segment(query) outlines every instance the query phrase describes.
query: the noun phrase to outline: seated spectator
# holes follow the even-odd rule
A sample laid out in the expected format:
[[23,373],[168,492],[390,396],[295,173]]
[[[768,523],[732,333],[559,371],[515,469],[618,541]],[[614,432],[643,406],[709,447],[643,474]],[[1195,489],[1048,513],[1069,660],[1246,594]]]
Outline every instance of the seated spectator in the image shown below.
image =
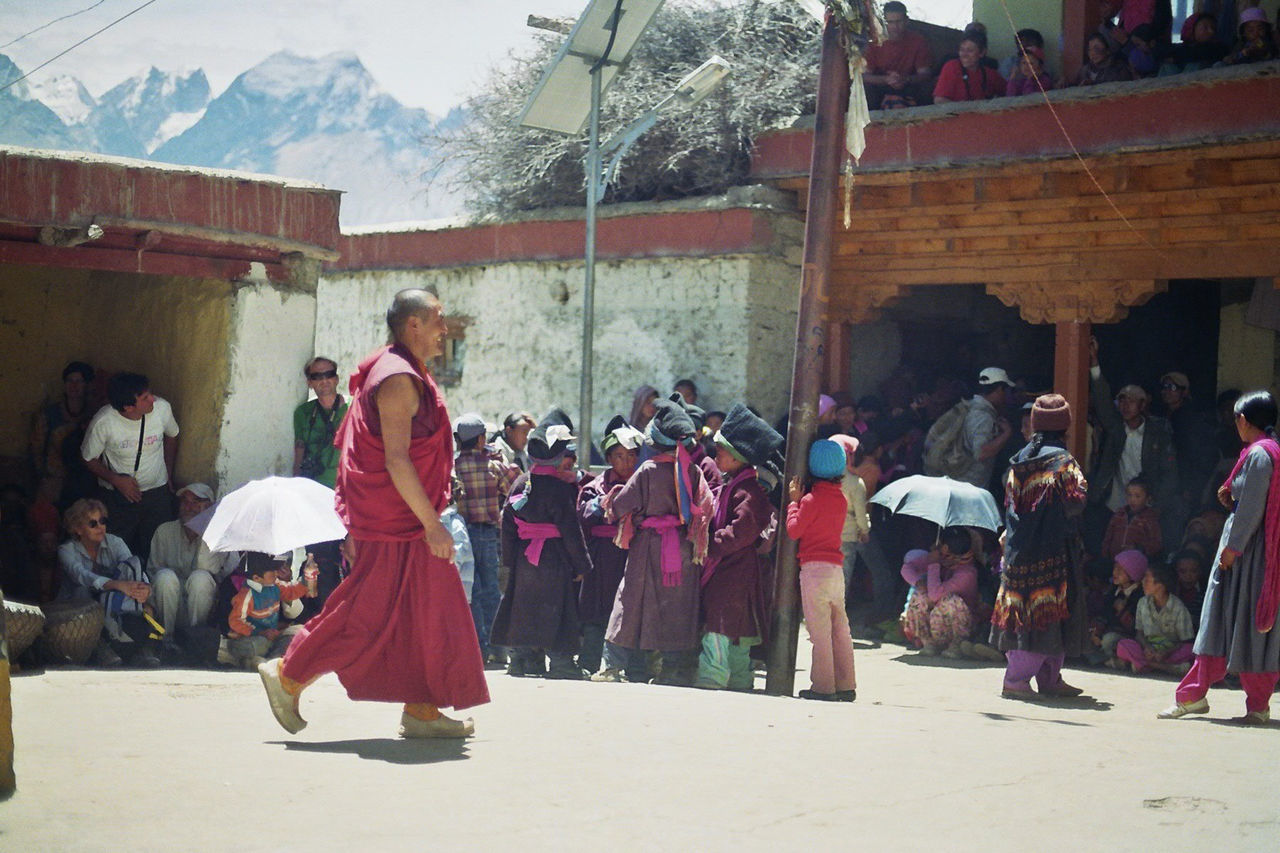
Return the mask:
[[1173,592],[1186,606],[1194,622],[1198,628],[1199,615],[1203,603],[1205,582],[1204,561],[1200,554],[1192,549],[1183,549],[1175,554],[1171,562],[1178,581]]
[[1008,96],[1015,96],[1040,93],[1053,88],[1051,77],[1044,72],[1044,51],[1037,47],[1027,47],[1021,55],[1021,60],[1008,80],[1005,93]]
[[926,40],[922,35],[910,29],[906,6],[897,0],[889,0],[883,8],[886,31],[883,43],[868,45],[864,55],[868,64],[863,76],[869,108],[873,110],[905,108],[929,103],[929,85],[932,80],[932,57]]
[[179,517],[158,527],[152,538],[148,564],[156,610],[168,638],[175,637],[175,629],[204,625],[216,601],[218,584],[229,575],[239,560],[237,552],[213,553],[198,534],[185,525],[212,505],[215,495],[208,485],[194,482],[178,491]]
[[1172,6],[1169,0],[1101,0],[1101,16],[1105,24],[1118,17],[1117,26],[1127,33],[1131,33],[1140,26],[1149,26],[1159,41],[1167,43],[1171,35],[1172,17]]
[[952,102],[985,100],[1002,95],[1006,90],[1006,81],[995,69],[987,66],[983,61],[986,56],[987,42],[985,34],[975,31],[967,31],[961,40],[959,47],[959,57],[944,64],[934,89],[934,102],[939,104]]
[[[1189,17],[1183,28],[1183,42],[1173,48],[1168,57],[1159,70],[1160,76],[1200,70],[1214,66],[1225,58],[1229,49],[1217,39],[1217,25],[1213,15],[1206,13],[1198,13]],[[1190,39],[1186,36],[1190,31]]]
[[1191,616],[1185,604],[1170,592],[1175,582],[1171,572],[1163,566],[1153,564],[1143,576],[1143,596],[1137,606],[1134,638],[1121,640],[1116,646],[1117,668],[1122,668],[1126,663],[1136,674],[1148,668],[1177,675],[1185,675],[1194,656],[1192,647],[1196,632]]
[[229,632],[218,654],[218,662],[241,666],[253,671],[270,656],[280,656],[285,649],[276,644],[283,637],[279,622],[282,608],[286,616],[301,612],[301,606],[291,610],[288,605],[312,594],[304,582],[278,583],[277,574],[287,569],[288,555],[277,557],[257,552],[246,552],[245,559],[246,583],[234,598],[228,620]]
[[1033,47],[1038,48],[1043,53],[1045,46],[1043,35],[1037,29],[1025,28],[1017,31],[1015,35],[1015,45],[1019,49],[999,62],[997,69],[1006,80],[1012,76],[1021,63],[1023,50]]
[[1136,614],[1138,603],[1142,596],[1141,581],[1148,568],[1148,560],[1139,550],[1123,551],[1115,557],[1112,574],[1112,587],[1093,614],[1090,629],[1090,637],[1095,651],[1085,656],[1093,663],[1105,663],[1112,668],[1118,668],[1118,662],[1115,657],[1115,649],[1120,640],[1133,637],[1136,629]]
[[1277,47],[1273,37],[1272,25],[1267,18],[1265,11],[1257,7],[1243,9],[1240,14],[1238,32],[1239,37],[1232,49],[1223,60],[1227,64],[1246,64],[1271,60],[1277,58]]
[[968,639],[974,625],[974,615],[978,606],[978,580],[971,537],[968,530],[962,527],[948,527],[941,532],[937,549],[927,553],[916,550],[908,553],[901,571],[902,577],[914,588],[902,617],[903,635],[926,655],[941,654],[946,657],[957,658],[961,656],[960,643]]
[[1135,79],[1134,75],[1127,62],[1122,59],[1113,52],[1106,38],[1096,33],[1089,37],[1086,46],[1085,62],[1073,79],[1069,82],[1069,86],[1087,86]]
[[1149,560],[1154,559],[1162,549],[1162,538],[1158,515],[1151,506],[1150,486],[1142,477],[1134,477],[1127,485],[1125,491],[1125,505],[1114,513],[1104,535],[1101,557],[1108,564],[1113,563],[1116,556],[1123,551],[1138,550]]
[[108,517],[105,505],[96,499],[79,499],[66,511],[64,522],[70,537],[57,551],[62,577],[58,601],[99,601],[105,610],[104,635],[94,653],[94,661],[102,666],[117,666],[122,663],[121,652],[127,652],[133,666],[159,666],[159,659],[146,641],[148,632],[139,616],[151,608],[148,603],[152,591],[138,559],[132,555],[124,540],[107,532]]
[[855,425],[857,418],[857,411],[855,403],[852,397],[848,392],[841,391],[833,393],[833,397],[836,401],[836,405],[834,421],[837,428],[837,434],[856,436]]
[[37,481],[42,486],[37,490],[50,494],[58,507],[65,508],[79,498],[92,496],[97,486],[79,454],[79,448],[86,428],[96,409],[90,394],[90,386],[95,376],[94,368],[85,362],[71,361],[62,370],[62,393],[59,399],[48,403],[35,416],[30,441],[30,451]]
[[[989,41],[986,25],[979,21],[972,21],[962,29],[962,38],[967,35],[972,34]],[[993,70],[999,71],[1001,63],[988,55],[984,55],[980,61],[982,65]],[[943,57],[937,66],[940,68],[950,61],[958,58],[958,53],[952,53]],[[1000,72],[1003,78],[1005,73]]]
[[1135,78],[1146,78],[1155,76],[1158,72],[1161,53],[1161,47],[1156,41],[1153,28],[1145,24],[1138,27],[1130,34],[1129,40],[1120,54],[1128,61]]
[[879,397],[872,395],[865,395],[858,399],[856,406],[856,418],[853,425],[853,432],[845,433],[861,439],[873,427],[876,421],[884,412],[885,406]]

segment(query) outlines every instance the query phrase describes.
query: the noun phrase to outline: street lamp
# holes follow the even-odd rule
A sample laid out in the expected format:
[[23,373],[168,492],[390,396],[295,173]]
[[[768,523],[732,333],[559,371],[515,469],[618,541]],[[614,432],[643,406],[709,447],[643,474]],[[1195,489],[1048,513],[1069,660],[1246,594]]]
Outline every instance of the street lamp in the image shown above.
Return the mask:
[[[721,84],[730,71],[728,63],[718,56],[713,56],[681,80],[670,94],[602,145],[598,143],[600,102],[598,85],[593,87],[588,148],[586,160],[587,193],[582,371],[580,393],[581,430],[586,430],[588,451],[579,458],[584,469],[590,464],[592,397],[592,388],[597,204],[602,200],[608,184],[613,179],[628,148],[666,113],[698,104]],[[602,158],[612,152],[612,158],[607,168],[601,169]]]
[[[717,55],[679,81],[673,92],[601,147],[599,140],[600,107],[604,88],[624,69],[631,51],[665,0],[592,0],[547,68],[518,119],[518,124],[577,136],[585,120],[588,125],[588,148],[586,158],[586,227],[584,260],[583,331],[579,421],[580,436],[585,429],[588,451],[578,457],[583,467],[589,466],[592,430],[592,392],[596,234],[596,207],[628,147],[667,111],[695,106],[715,89],[729,72],[729,65]],[[614,155],[606,171],[601,168],[602,158],[611,151]]]

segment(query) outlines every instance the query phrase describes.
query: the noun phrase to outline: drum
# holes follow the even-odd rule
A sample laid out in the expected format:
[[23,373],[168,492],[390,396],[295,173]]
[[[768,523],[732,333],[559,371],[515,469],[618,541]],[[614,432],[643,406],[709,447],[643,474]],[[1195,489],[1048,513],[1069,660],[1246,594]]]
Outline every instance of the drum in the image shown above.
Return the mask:
[[8,643],[9,660],[15,661],[27,650],[40,634],[45,622],[45,615],[38,606],[8,600],[4,601],[6,638]]
[[88,661],[100,638],[104,620],[103,606],[97,601],[77,602],[53,602],[43,608],[46,619],[44,631],[40,641],[50,663],[70,663],[82,665]]

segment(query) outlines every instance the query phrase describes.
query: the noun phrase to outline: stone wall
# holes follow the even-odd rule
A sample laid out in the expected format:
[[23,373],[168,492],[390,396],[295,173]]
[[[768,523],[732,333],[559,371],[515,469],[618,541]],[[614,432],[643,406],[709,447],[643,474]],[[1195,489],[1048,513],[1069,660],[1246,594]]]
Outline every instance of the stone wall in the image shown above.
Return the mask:
[[[612,413],[629,413],[634,388],[647,382],[667,392],[678,378],[692,377],[702,391],[702,403],[722,409],[741,399],[773,420],[785,411],[792,364],[798,270],[791,257],[765,254],[716,257],[621,259],[597,263],[595,330],[594,434],[598,435]],[[581,353],[583,264],[575,261],[544,261],[414,270],[332,271],[322,275],[317,294],[316,352],[337,359],[344,374],[349,373],[361,357],[386,341],[383,314],[396,290],[421,286],[439,294],[449,315],[467,318],[464,364],[460,383],[445,389],[452,415],[474,410],[495,424],[506,411],[523,408],[539,414],[555,403],[574,414],[578,407]]]

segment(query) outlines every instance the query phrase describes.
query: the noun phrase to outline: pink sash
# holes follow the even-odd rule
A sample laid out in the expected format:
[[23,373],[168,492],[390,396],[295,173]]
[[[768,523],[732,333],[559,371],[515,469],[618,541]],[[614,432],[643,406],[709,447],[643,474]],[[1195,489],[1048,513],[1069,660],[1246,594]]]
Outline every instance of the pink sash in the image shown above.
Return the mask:
[[681,585],[683,568],[678,531],[683,523],[678,515],[664,515],[645,518],[639,526],[658,532],[661,538],[661,564],[663,585],[668,587]]
[[541,523],[527,522],[514,515],[513,516],[517,529],[518,537],[529,542],[525,549],[525,556],[529,563],[535,566],[539,565],[543,547],[547,540],[561,538],[561,533],[557,525],[550,523]]

